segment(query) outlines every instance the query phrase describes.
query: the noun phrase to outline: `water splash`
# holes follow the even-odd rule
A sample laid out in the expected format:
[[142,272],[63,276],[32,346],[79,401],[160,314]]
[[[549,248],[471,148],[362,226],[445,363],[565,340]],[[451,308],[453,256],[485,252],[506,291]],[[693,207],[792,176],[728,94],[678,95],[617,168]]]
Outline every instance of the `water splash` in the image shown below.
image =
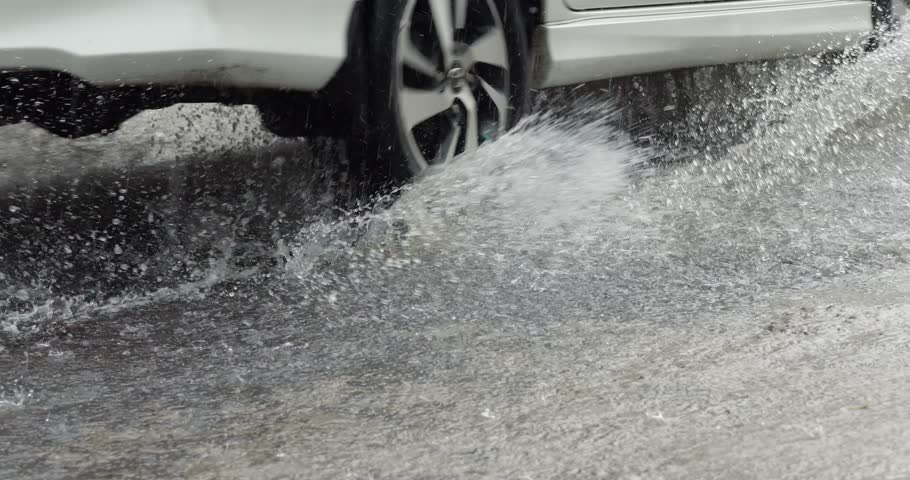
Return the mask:
[[7,409],[18,409],[24,407],[33,397],[35,392],[20,385],[18,380],[15,380],[12,385],[8,387],[0,385],[0,411]]
[[[279,243],[270,256],[285,258],[287,276],[302,283],[303,296],[344,304],[343,289],[363,285],[383,285],[403,270],[427,277],[435,273],[457,283],[468,263],[506,283],[535,289],[577,287],[581,281],[602,282],[603,288],[627,292],[653,290],[685,302],[685,289],[747,288],[749,282],[786,283],[809,270],[824,275],[841,274],[870,259],[903,254],[903,236],[892,234],[888,244],[856,246],[858,222],[872,220],[881,224],[894,218],[880,197],[890,189],[899,191],[907,182],[896,161],[877,166],[868,152],[892,158],[907,154],[910,144],[904,140],[908,42],[900,37],[884,49],[843,67],[827,80],[811,69],[784,80],[799,86],[787,90],[797,97],[776,103],[749,136],[752,140],[723,155],[696,148],[692,165],[672,166],[642,180],[639,175],[653,153],[637,147],[613,125],[618,111],[612,103],[584,97],[566,111],[543,110],[502,139],[433,172],[402,190],[391,209],[387,198],[341,217],[308,218],[290,246]],[[52,295],[30,310],[3,318],[3,332],[20,335],[62,318],[73,321],[104,308],[119,308],[122,298],[108,304],[75,297],[66,301]],[[200,265],[185,291],[201,292],[233,277],[249,278],[247,270],[225,273],[233,251],[230,242],[210,263]],[[302,203],[319,204],[323,195],[317,192],[304,198],[291,196],[273,204],[289,211]],[[128,304],[180,295],[183,287],[177,286],[130,298]],[[868,182],[854,192],[849,191],[856,172],[865,172]],[[819,204],[827,206],[803,217],[799,210]],[[794,275],[780,274],[780,264],[793,265]],[[325,179],[317,176],[302,191]],[[857,194],[873,200],[859,204]],[[848,194],[854,195],[849,202],[838,201]],[[875,150],[862,147],[876,141]]]
[[391,257],[414,258],[429,250],[442,249],[454,256],[465,254],[502,255],[512,252],[546,249],[556,252],[560,245],[584,243],[596,237],[597,231],[608,226],[617,197],[629,184],[632,173],[647,162],[647,153],[633,144],[627,136],[612,126],[616,110],[612,102],[587,100],[582,102],[568,115],[547,112],[532,116],[496,142],[483,145],[477,152],[459,157],[450,164],[439,166],[401,191],[398,200],[388,209],[366,209],[351,213],[339,221],[318,223],[306,229],[291,249],[287,270],[292,277],[305,278],[319,265],[369,258],[388,263]]
[[877,144],[875,155],[887,156],[902,155],[908,144],[905,119],[910,110],[910,41],[906,24],[883,48],[846,63],[829,75],[821,75],[809,69],[792,76],[790,82],[796,84],[784,102],[776,102],[775,107],[765,111],[748,136],[750,140],[733,148],[728,154],[718,155],[707,154],[696,160],[692,166],[675,172],[689,189],[697,189],[708,183],[725,186],[744,198],[760,196],[802,181],[808,177],[828,176],[840,183],[849,173],[867,167],[868,157],[843,155],[842,150],[852,143]]

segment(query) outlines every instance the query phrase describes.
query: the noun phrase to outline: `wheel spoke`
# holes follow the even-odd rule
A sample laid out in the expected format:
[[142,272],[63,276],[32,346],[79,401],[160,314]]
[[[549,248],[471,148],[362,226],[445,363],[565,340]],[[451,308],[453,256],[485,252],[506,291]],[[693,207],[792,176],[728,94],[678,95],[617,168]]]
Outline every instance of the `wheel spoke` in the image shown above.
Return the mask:
[[463,90],[458,96],[464,106],[466,123],[465,152],[472,152],[478,148],[479,141],[478,112],[478,105],[473,93],[467,90]]
[[469,46],[472,55],[475,62],[481,62],[505,69],[508,69],[508,63],[505,37],[503,31],[497,27],[493,27]]
[[504,93],[494,87],[484,79],[478,75],[477,77],[483,89],[491,99],[495,105],[498,113],[498,130],[500,134],[504,132],[507,126],[508,112],[508,98]]
[[461,135],[462,127],[456,122],[452,122],[450,131],[444,143],[441,145],[436,157],[436,163],[446,163],[452,161],[455,156],[458,143]]
[[432,61],[423,54],[412,41],[407,31],[401,32],[402,39],[400,48],[403,62],[410,67],[419,72],[427,76],[434,78],[438,78],[442,75],[436,63]]
[[400,92],[399,104],[406,128],[409,131],[422,122],[445,111],[451,107],[453,100],[450,95],[443,91],[431,90],[423,90],[405,87]]
[[446,66],[451,63],[451,59],[454,49],[454,26],[452,17],[451,0],[428,0],[434,25],[440,42],[440,46],[443,54]]
[[[492,0],[409,0],[406,5],[406,19],[402,19],[396,69],[409,69],[419,77],[398,75],[395,100],[397,104],[398,122],[408,154],[409,165],[414,173],[422,172],[432,165],[452,162],[458,154],[476,151],[482,141],[495,138],[506,131],[510,115],[510,60],[507,36]],[[473,9],[480,7],[480,3],[484,3],[495,21],[477,37],[467,24],[474,24]],[[417,19],[427,19],[435,32],[427,37],[423,22],[419,33],[410,22]],[[421,84],[409,83],[419,79]],[[472,39],[467,45],[461,43]]]
[[454,9],[455,17],[454,26],[456,30],[460,29],[464,29],[466,25],[467,16],[468,0],[454,0]]

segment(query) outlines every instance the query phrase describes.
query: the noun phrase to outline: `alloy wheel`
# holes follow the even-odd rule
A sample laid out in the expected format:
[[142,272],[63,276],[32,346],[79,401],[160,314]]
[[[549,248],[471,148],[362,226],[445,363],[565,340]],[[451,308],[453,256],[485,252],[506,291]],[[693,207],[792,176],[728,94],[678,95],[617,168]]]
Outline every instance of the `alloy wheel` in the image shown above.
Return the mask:
[[494,0],[409,0],[403,15],[398,36],[394,83],[394,101],[403,142],[409,152],[408,160],[413,173],[420,173],[432,166],[450,161],[459,154],[473,151],[483,142],[503,134],[509,126],[510,65],[506,34]]

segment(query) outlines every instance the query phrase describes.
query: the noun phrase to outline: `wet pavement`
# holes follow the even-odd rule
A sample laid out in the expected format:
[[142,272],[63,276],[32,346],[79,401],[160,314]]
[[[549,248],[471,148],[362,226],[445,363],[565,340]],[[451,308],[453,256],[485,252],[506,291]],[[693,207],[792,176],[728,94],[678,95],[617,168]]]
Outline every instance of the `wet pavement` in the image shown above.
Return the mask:
[[[113,137],[65,143],[23,126],[7,127],[6,165],[8,190],[20,194],[4,196],[4,316],[0,321],[0,478],[806,478],[902,478],[908,470],[910,303],[910,171],[904,163],[910,153],[910,42],[901,39],[884,50],[821,76],[812,64],[773,72],[772,80],[752,81],[758,97],[703,93],[673,143],[643,149],[638,128],[617,128],[619,106],[599,97],[577,100],[573,112],[539,116],[506,138],[411,185],[391,207],[341,214],[335,209],[331,146],[315,142],[276,142],[255,129],[236,130],[250,115],[242,110],[168,110],[140,118]],[[55,151],[101,167],[97,189],[76,185]],[[27,147],[46,160],[43,169],[11,166]],[[54,185],[67,185],[90,199],[76,202]],[[38,186],[16,182],[39,177]]]

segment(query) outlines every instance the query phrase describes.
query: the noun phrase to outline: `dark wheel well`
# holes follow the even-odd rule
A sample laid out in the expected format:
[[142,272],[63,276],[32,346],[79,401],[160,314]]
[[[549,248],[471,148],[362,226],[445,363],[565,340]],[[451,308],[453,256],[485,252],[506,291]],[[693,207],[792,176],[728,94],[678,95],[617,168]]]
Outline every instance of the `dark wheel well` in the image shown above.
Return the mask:
[[[527,14],[525,25],[528,31],[527,37],[529,44],[533,39],[533,31],[542,22],[542,0],[520,0],[523,5],[523,9]],[[375,7],[376,0],[362,0],[360,5],[357,7],[359,11],[355,13],[355,17],[360,17],[353,20],[351,25],[364,24],[363,19],[369,17]],[[357,29],[351,28],[352,33],[364,36],[368,42],[371,32],[364,29]],[[349,35],[350,44],[352,48],[359,43]]]

